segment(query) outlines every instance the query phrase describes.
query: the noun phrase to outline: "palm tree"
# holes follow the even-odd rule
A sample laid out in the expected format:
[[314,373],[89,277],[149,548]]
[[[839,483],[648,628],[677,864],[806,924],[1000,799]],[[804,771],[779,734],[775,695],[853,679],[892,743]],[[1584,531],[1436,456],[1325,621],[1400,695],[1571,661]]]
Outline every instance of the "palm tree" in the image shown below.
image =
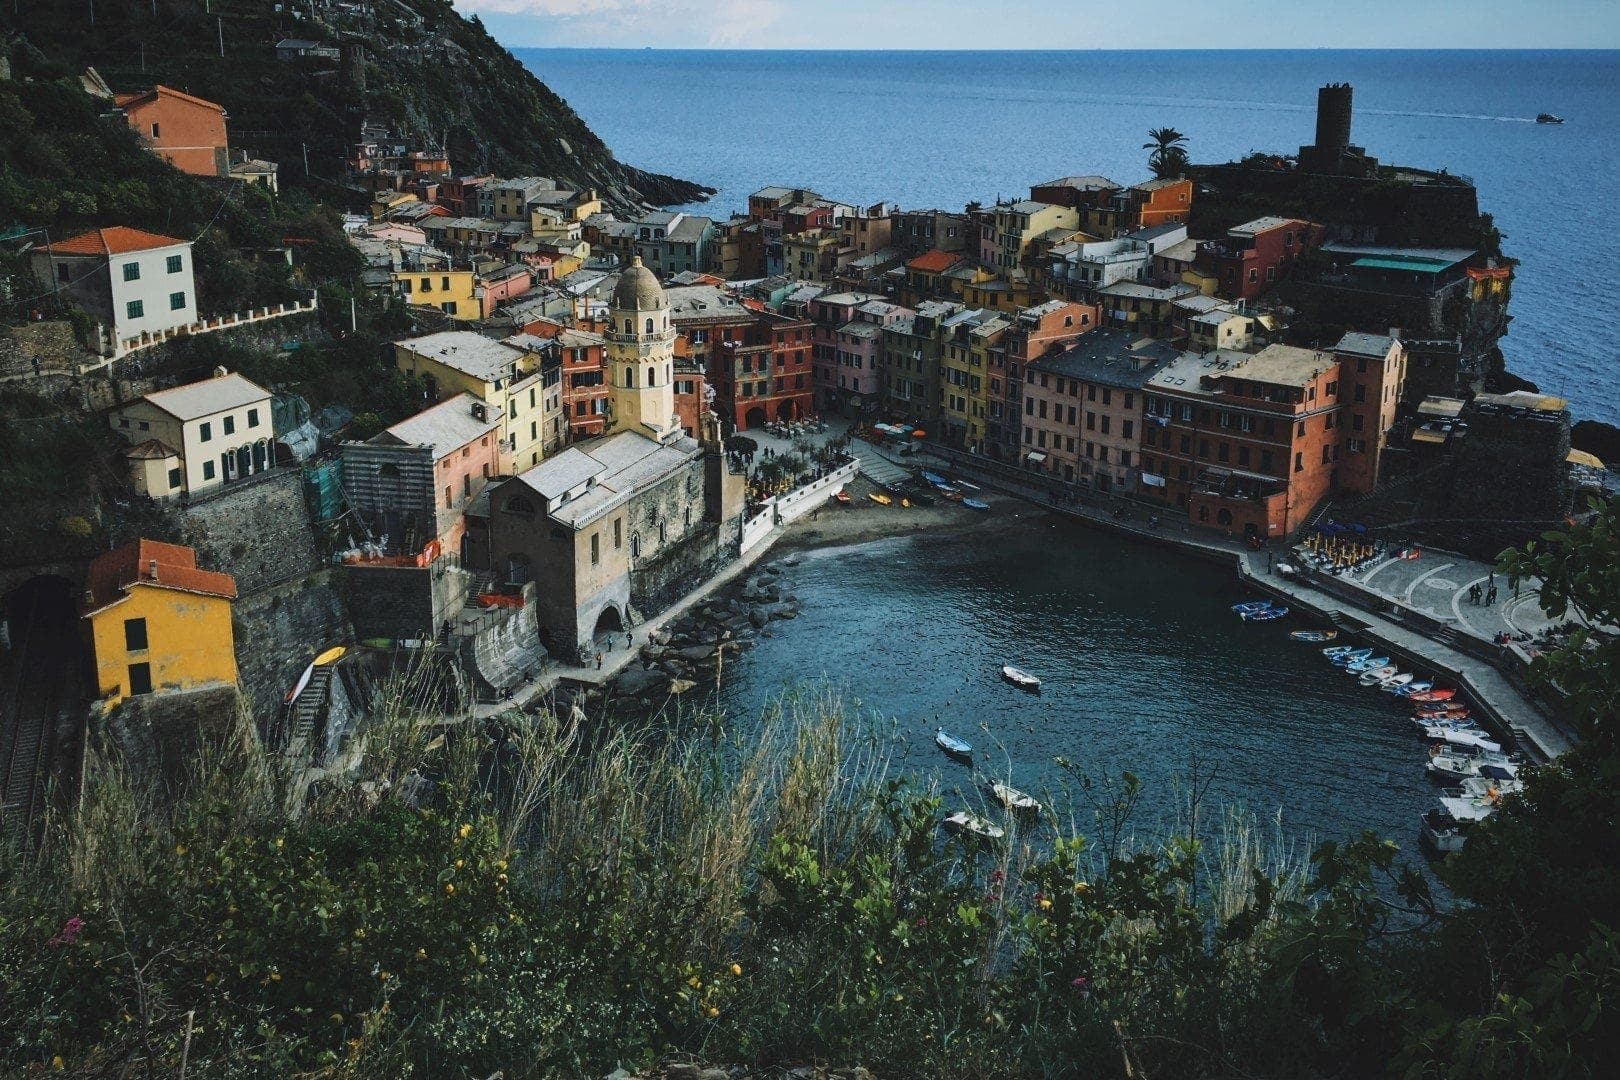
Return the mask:
[[1161,179],[1179,176],[1185,169],[1189,160],[1186,150],[1181,144],[1186,143],[1186,136],[1171,127],[1149,129],[1148,140],[1142,148],[1153,151],[1149,158],[1149,166],[1155,177]]

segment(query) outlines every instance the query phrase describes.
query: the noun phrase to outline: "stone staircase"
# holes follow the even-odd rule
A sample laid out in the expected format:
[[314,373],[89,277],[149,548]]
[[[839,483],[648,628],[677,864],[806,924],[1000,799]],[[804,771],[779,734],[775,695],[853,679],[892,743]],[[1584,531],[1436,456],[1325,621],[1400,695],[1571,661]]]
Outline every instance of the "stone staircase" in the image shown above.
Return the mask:
[[286,752],[288,756],[301,760],[307,757],[311,738],[328,696],[330,684],[335,669],[329,665],[315,668],[307,685],[292,704],[292,710],[288,719]]
[[874,452],[867,451],[857,454],[857,459],[859,472],[875,484],[884,488],[891,488],[909,481],[912,477],[909,471],[879,456]]

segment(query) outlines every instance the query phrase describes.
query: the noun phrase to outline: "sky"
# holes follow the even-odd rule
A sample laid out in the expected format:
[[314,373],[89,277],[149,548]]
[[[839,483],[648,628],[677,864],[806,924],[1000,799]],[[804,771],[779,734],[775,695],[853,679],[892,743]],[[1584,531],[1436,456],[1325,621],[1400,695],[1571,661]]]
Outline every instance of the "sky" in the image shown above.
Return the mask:
[[1581,48],[1620,49],[1620,0],[1223,0],[1147,0],[1139,4],[1116,0],[810,0],[452,0],[460,12],[478,15],[496,39],[511,47],[838,49],[1008,49]]

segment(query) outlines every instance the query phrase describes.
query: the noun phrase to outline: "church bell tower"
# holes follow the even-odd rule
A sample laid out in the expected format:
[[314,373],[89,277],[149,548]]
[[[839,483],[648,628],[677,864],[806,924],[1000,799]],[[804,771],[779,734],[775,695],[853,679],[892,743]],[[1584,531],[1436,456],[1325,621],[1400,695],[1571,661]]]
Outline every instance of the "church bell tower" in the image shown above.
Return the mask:
[[611,296],[605,351],[610,382],[609,399],[610,416],[604,434],[633,430],[663,443],[682,434],[674,403],[673,359],[675,334],[667,298],[655,275],[643,266],[638,256],[622,275]]

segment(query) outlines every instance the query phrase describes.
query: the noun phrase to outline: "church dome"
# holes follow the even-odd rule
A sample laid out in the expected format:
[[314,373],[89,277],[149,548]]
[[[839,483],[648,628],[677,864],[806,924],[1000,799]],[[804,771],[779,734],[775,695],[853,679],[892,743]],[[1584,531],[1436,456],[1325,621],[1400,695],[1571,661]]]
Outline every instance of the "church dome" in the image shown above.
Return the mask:
[[610,303],[611,309],[640,311],[661,309],[666,306],[665,294],[655,275],[643,266],[640,258],[635,256],[630,267],[623,272],[613,291]]

